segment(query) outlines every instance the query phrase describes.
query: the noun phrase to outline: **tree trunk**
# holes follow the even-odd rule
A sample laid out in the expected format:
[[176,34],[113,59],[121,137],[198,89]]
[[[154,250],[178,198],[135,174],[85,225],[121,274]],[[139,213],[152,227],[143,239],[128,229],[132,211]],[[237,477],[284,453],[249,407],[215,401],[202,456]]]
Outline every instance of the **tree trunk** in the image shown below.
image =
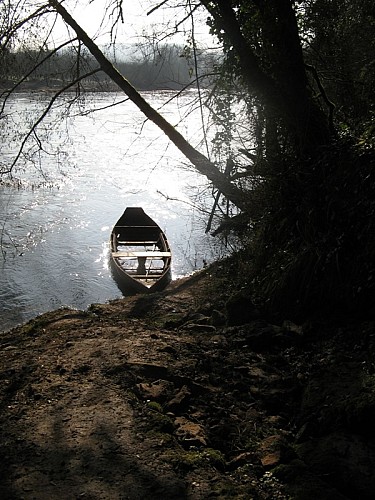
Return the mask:
[[144,115],[158,126],[169,138],[175,145],[191,162],[199,173],[206,176],[213,184],[219,190],[235,205],[241,209],[246,209],[246,197],[243,191],[230,182],[227,176],[222,173],[215,164],[210,161],[201,153],[189,144],[181,134],[153,108],[151,107],[139,93],[118,71],[106,57],[100,49],[57,0],[49,0],[49,4],[54,8],[63,19],[76,33],[78,38],[87,48],[97,61],[103,71],[109,76],[140,110]]
[[316,147],[330,142],[330,131],[327,118],[317,103],[313,100],[309,90],[295,14],[290,0],[268,0],[264,2],[254,1],[261,19],[261,38],[259,42],[263,47],[268,59],[266,63],[255,54],[246,36],[246,30],[252,29],[243,25],[228,0],[217,0],[213,2],[206,0],[200,0],[215,20],[217,26],[225,32],[238,58],[243,81],[252,94],[259,96],[267,107],[282,120],[289,132],[295,139],[295,148],[298,155],[305,156],[310,156],[316,152]]

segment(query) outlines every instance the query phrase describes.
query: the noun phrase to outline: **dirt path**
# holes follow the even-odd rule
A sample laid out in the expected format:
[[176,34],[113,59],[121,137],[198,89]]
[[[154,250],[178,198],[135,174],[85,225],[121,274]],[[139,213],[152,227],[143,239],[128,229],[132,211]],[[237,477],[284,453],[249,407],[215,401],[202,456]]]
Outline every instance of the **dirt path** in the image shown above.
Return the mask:
[[[312,362],[301,347],[303,331],[290,326],[274,326],[257,317],[243,326],[228,326],[211,304],[218,301],[208,293],[208,275],[176,283],[164,293],[145,297],[135,297],[105,305],[93,305],[87,313],[68,310],[61,310],[49,313],[1,336],[0,369],[1,391],[1,499],[104,499],[203,499],[207,498],[280,499],[292,498],[285,488],[285,475],[272,472],[287,466],[302,477],[308,473],[316,479],[315,472],[300,465],[289,466],[296,458],[296,433],[301,432],[303,442],[311,440],[310,430],[306,430],[308,419],[298,421],[308,368]],[[324,491],[336,491],[335,496],[325,498],[356,498],[339,493],[334,485],[323,483]],[[354,367],[364,362],[357,357],[350,360]],[[324,405],[315,394],[317,405]]]

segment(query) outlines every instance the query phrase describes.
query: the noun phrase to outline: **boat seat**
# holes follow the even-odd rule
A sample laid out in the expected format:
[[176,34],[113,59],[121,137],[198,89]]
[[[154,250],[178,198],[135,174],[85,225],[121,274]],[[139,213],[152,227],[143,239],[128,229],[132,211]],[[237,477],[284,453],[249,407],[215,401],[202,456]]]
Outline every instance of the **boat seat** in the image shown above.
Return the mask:
[[111,255],[116,258],[136,258],[140,257],[141,258],[162,258],[171,257],[171,252],[153,251],[119,251],[111,253],[113,254]]
[[156,245],[157,243],[157,241],[156,240],[148,241],[119,241],[118,239],[117,244],[122,245],[136,245],[134,246],[141,245],[146,245],[144,246],[151,245]]
[[150,280],[150,281],[154,280],[154,281],[161,277],[162,275],[162,273],[158,273],[160,274],[143,274],[145,275],[139,274],[133,274],[129,275],[133,278],[138,279]]

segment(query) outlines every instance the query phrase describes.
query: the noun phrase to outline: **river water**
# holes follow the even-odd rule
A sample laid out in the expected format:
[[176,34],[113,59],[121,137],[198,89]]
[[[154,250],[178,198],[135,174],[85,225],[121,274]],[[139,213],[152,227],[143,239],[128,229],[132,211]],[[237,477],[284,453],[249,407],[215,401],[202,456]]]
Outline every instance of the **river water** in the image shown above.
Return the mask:
[[[173,279],[188,274],[221,255],[222,250],[214,239],[204,234],[203,217],[197,205],[209,207],[210,199],[208,191],[204,191],[204,179],[186,166],[180,153],[151,122],[147,122],[130,101],[115,106],[124,96],[112,93],[94,94],[70,108],[70,117],[61,116],[61,108],[57,107],[49,116],[46,129],[37,133],[40,140],[44,133],[49,135],[48,142],[43,143],[44,152],[33,155],[32,145],[23,159],[25,168],[14,172],[20,182],[0,186],[0,227],[1,231],[0,266],[0,330],[6,330],[41,313],[64,306],[85,309],[92,303],[102,303],[121,296],[108,268],[108,242],[111,228],[127,206],[141,206],[165,231],[173,251]],[[196,111],[186,116],[193,93],[184,94],[177,100],[168,102],[171,96],[169,92],[144,93],[147,100],[175,125],[179,124],[179,130],[196,146],[200,137],[200,113]],[[18,94],[10,102],[7,111],[12,117],[12,125],[20,132],[27,127],[28,115],[47,103],[47,96]],[[19,143],[13,135],[2,149],[2,157],[15,155]],[[94,113],[89,110],[99,107],[103,109]]]

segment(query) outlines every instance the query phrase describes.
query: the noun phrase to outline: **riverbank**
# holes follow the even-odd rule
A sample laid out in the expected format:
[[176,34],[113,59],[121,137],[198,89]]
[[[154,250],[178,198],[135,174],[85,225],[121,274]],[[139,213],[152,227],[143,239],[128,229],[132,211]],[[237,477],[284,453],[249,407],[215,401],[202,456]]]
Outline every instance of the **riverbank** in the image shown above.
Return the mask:
[[188,278],[174,282],[162,293],[128,298],[91,306],[87,312],[63,309],[46,314],[2,335],[0,360],[1,392],[1,476],[0,495],[2,499],[181,499],[229,498],[248,499],[371,499],[375,490],[375,442],[373,428],[375,409],[375,338],[374,321],[312,319],[299,326],[284,318],[276,324],[266,317],[233,289],[227,264],[219,263]]

